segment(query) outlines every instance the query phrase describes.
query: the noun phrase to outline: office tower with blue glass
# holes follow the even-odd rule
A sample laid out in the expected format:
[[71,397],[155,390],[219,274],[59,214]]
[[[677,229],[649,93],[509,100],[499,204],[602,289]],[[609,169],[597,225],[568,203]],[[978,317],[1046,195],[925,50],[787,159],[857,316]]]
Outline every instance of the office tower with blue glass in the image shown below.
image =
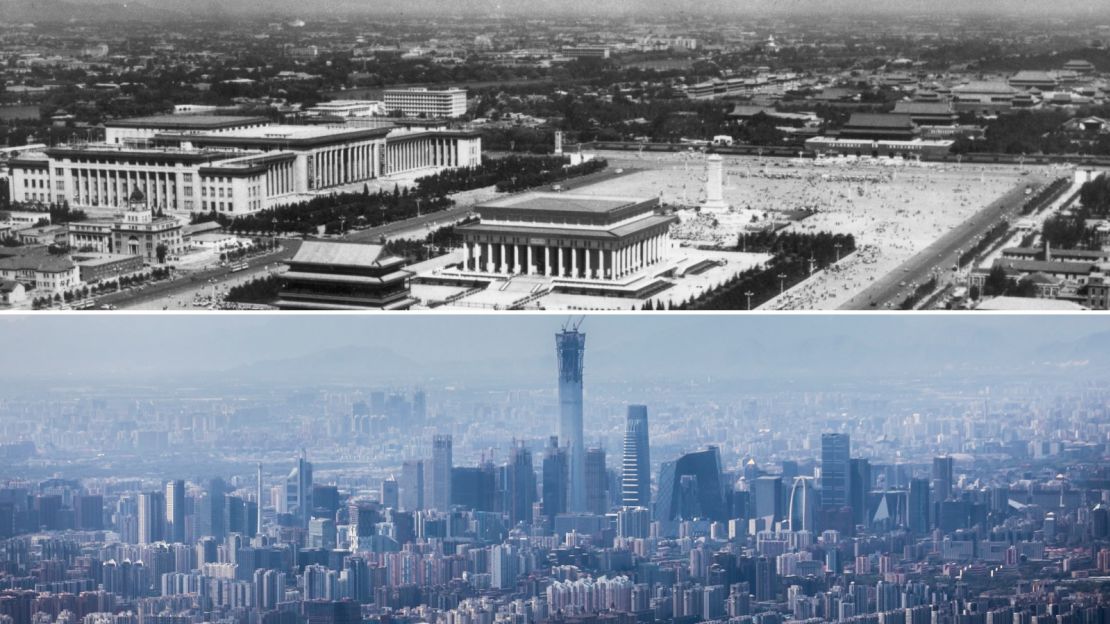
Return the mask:
[[849,477],[850,455],[850,439],[848,434],[838,433],[824,433],[821,439],[821,475],[820,484],[823,507],[835,509],[842,508],[849,505]]

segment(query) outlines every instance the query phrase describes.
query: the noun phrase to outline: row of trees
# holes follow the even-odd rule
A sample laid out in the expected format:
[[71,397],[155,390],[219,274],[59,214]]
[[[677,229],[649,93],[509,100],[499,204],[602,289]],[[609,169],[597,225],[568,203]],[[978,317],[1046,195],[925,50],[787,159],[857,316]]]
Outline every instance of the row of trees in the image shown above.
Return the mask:
[[966,265],[987,249],[998,240],[1007,235],[1010,230],[1010,224],[1006,222],[999,222],[980,237],[974,245],[960,254],[958,263],[961,267]]
[[1053,247],[1067,249],[1100,249],[1102,243],[1096,229],[1088,227],[1088,220],[1103,219],[1110,217],[1110,177],[1103,174],[1083,184],[1079,192],[1079,203],[1069,213],[1053,215],[1045,220],[1042,229],[1042,239]]
[[519,174],[498,182],[496,188],[498,192],[516,192],[597,172],[602,170],[609,164],[603,159],[591,159],[576,165],[555,168],[527,174]]
[[5,220],[10,217],[9,211],[39,212],[43,214],[43,219],[40,223],[45,224],[48,216],[51,224],[61,224],[88,219],[84,211],[70,208],[68,200],[61,203],[53,203],[45,204],[35,203],[13,202],[7,205],[7,209],[0,209],[0,220]]
[[[1081,109],[1077,111],[1052,110],[1020,111],[1003,114],[986,121],[983,139],[973,140],[965,137],[957,139],[951,151],[957,153],[1056,154],[1073,154],[1110,155],[1110,135],[1095,134],[1072,131],[1064,128],[1065,122],[1074,117],[1104,117],[1110,114],[1110,107],[1102,106]],[[981,122],[972,115],[961,115],[961,123],[976,124]]]
[[917,286],[900,304],[900,309],[907,310],[913,309],[922,299],[934,291],[937,286],[937,278],[934,276],[925,282]]
[[[412,264],[443,255],[452,249],[460,247],[462,243],[462,236],[457,230],[457,225],[447,225],[430,232],[424,239],[398,239],[385,242],[383,249],[387,254],[405,258],[407,264]],[[477,217],[468,217],[458,224],[459,225],[478,221]]]
[[316,197],[307,201],[281,206],[233,218],[219,213],[193,214],[192,223],[215,220],[230,231],[316,234],[322,225],[328,234],[339,234],[352,227],[367,228],[444,210],[454,205],[448,194],[493,185],[501,192],[513,192],[599,171],[607,166],[607,161],[596,159],[575,166],[568,166],[569,160],[566,156],[547,156],[541,157],[510,156],[487,161],[477,167],[448,170],[418,179],[415,188],[395,186],[392,193],[384,189],[372,194],[367,186],[362,193],[345,193]]
[[147,272],[121,276],[114,280],[97,282],[93,284],[86,284],[62,293],[57,293],[52,297],[48,295],[32,298],[32,305],[33,309],[41,309],[85,299],[96,296],[118,292],[126,288],[140,285],[148,281],[156,281],[167,279],[171,276],[172,270],[167,267],[156,267]]
[[1110,176],[1102,174],[1083,184],[1080,190],[1079,198],[1082,209],[1089,218],[1099,218],[1104,219],[1110,217]]
[[501,158],[487,160],[477,167],[451,169],[417,179],[417,187],[422,194],[445,196],[452,193],[496,185],[503,181],[516,179],[525,180],[552,171],[561,169],[569,164],[569,158],[565,156],[525,156],[511,155]]
[[[392,192],[382,190],[376,193],[345,193],[315,197],[311,200],[280,206],[231,219],[218,213],[214,215],[216,220],[231,231],[248,232],[296,233],[304,235],[315,235],[322,225],[327,233],[340,233],[351,227],[373,227],[431,212],[443,211],[454,203],[445,196],[431,196],[404,188],[395,187]],[[197,216],[195,220],[203,220],[204,216]]]
[[853,235],[822,232],[813,234],[790,232],[770,235],[761,239],[757,248],[774,254],[771,260],[763,266],[749,269],[733,277],[721,285],[672,307],[681,310],[745,310],[749,305],[753,309],[810,276],[811,266],[815,269],[827,266],[856,250]]
[[996,265],[990,271],[984,281],[981,294],[977,288],[973,288],[969,293],[972,299],[977,299],[981,296],[994,297],[992,296],[1035,297],[1037,293],[1036,285],[1028,278],[1013,280],[1008,277],[1004,268],[1000,265]]
[[1070,179],[1067,177],[1059,177],[1049,184],[1043,187],[1023,204],[1021,210],[1021,215],[1026,215],[1038,212],[1046,207],[1050,203],[1070,185]]
[[221,261],[233,262],[255,254],[271,251],[277,248],[277,243],[272,239],[255,238],[249,245],[237,247],[223,252],[219,255]]
[[271,274],[230,288],[227,293],[226,300],[231,302],[242,303],[268,304],[274,302],[278,297],[281,286],[281,277]]

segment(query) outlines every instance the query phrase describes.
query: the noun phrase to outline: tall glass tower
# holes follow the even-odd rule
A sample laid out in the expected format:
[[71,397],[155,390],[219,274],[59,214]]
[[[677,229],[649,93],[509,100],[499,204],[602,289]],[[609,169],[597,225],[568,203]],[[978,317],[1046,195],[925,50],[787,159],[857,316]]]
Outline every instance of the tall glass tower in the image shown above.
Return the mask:
[[821,439],[822,449],[821,476],[822,504],[828,508],[841,508],[849,505],[849,491],[850,439],[848,434],[836,433],[823,433]]
[[569,453],[569,489],[568,504],[570,512],[587,512],[586,476],[585,471],[586,453],[584,444],[583,421],[583,365],[585,345],[585,335],[575,326],[569,329],[565,327],[562,331],[556,334],[556,345],[558,369],[560,413],[559,437],[567,445]]
[[453,463],[452,448],[452,435],[441,434],[433,436],[433,455],[432,459],[431,488],[430,496],[425,495],[425,502],[430,504],[431,509],[445,512],[450,511],[452,494],[451,489],[451,480]]
[[621,482],[622,490],[622,505],[630,507],[641,507],[650,508],[650,463],[647,407],[643,405],[629,405],[627,412],[626,430],[624,441]]

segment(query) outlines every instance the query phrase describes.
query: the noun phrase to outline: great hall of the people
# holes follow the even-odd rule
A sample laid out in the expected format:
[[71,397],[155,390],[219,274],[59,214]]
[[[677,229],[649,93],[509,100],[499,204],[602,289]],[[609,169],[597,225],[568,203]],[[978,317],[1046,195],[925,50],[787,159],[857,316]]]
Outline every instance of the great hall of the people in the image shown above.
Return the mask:
[[52,147],[25,153],[10,161],[10,199],[17,202],[68,203],[75,210],[119,209],[138,197],[152,210],[183,215],[209,211],[236,217],[302,199],[316,193],[379,179],[447,168],[476,166],[481,163],[481,140],[476,133],[444,129],[434,122],[421,125],[385,125],[381,127],[353,127],[342,125],[278,125],[263,117],[212,115],[161,115],[106,123],[104,142]]

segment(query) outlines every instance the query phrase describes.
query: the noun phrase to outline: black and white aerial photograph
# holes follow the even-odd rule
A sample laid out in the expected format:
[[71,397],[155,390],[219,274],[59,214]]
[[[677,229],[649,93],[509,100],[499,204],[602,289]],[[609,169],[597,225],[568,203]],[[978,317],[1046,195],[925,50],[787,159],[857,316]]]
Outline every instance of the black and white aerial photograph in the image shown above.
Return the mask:
[[116,0],[0,0],[0,624],[1110,624],[1110,7],[1105,0]]
[[670,311],[916,310],[1068,311],[1108,309],[1110,250],[1110,11],[1097,0],[892,0],[679,0],[517,0],[324,0],[302,3],[285,0],[0,0],[0,306],[13,311],[62,310],[205,311],[209,310]]

